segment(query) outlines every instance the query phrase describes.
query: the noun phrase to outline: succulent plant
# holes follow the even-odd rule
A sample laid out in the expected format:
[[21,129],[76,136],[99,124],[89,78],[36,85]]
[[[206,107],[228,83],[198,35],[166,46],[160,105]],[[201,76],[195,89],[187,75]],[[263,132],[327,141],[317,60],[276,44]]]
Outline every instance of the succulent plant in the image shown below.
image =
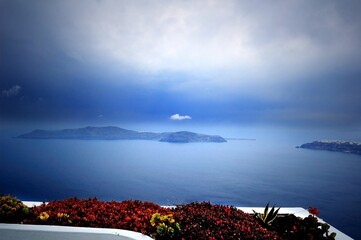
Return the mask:
[[231,206],[227,206],[215,204],[211,204],[210,202],[194,202],[188,204],[180,205],[173,209],[174,218],[180,225],[182,232],[182,238],[189,240],[218,240],[222,239],[231,240],[256,240],[277,240],[282,238],[278,237],[276,233],[261,226],[251,215]]
[[150,222],[152,226],[152,227],[156,228],[156,233],[152,235],[155,239],[163,240],[164,239],[181,239],[181,230],[179,224],[174,220],[173,215],[174,214],[162,215],[157,212],[152,215]]
[[[304,219],[291,214],[283,214],[278,216],[279,209],[270,208],[268,203],[262,213],[254,212],[253,216],[234,207],[210,204],[210,202],[192,203],[180,205],[173,209],[165,208],[153,203],[136,200],[128,200],[121,202],[112,201],[106,202],[94,198],[84,199],[71,198],[66,200],[54,201],[29,209],[19,200],[11,196],[0,195],[0,222],[13,223],[38,224],[109,228],[119,228],[143,233],[159,240],[178,240],[182,239],[193,240],[208,240],[223,239],[232,240],[247,239],[252,240],[257,239],[261,240],[271,239],[276,240],[280,239],[301,240],[320,239],[335,240],[336,233],[330,233],[328,224],[319,222],[317,217],[310,215]],[[312,209],[311,214],[318,212]]]
[[279,207],[276,211],[275,209],[275,205],[272,207],[270,211],[269,210],[269,204],[268,202],[264,210],[263,214],[261,213],[255,212],[257,211],[252,210],[254,213],[254,217],[259,221],[262,226],[266,227],[271,226],[272,223],[276,218],[280,209]]
[[29,208],[18,199],[17,198],[10,195],[0,195],[0,222],[11,223],[17,223],[22,221],[29,212]]

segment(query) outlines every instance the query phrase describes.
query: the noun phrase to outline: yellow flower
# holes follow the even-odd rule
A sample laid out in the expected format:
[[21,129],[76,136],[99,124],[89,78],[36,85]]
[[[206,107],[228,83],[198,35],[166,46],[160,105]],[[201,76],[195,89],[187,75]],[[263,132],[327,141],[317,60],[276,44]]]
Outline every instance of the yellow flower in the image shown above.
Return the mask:
[[41,212],[43,213],[40,213],[39,217],[42,221],[46,221],[49,217],[49,215],[45,212]]

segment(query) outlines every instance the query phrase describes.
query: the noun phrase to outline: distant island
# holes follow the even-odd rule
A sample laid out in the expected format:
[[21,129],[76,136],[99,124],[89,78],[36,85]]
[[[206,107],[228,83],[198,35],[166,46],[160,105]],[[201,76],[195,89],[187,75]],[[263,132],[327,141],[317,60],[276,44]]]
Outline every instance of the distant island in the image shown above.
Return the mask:
[[299,146],[296,148],[302,148],[318,150],[324,150],[338,152],[351,153],[361,155],[361,142],[340,141],[332,140],[321,140],[319,141],[315,141],[311,143],[306,143]]
[[36,139],[70,139],[93,140],[150,140],[163,142],[178,143],[203,142],[227,142],[227,140],[220,136],[195,133],[187,131],[171,132],[158,133],[148,132],[140,132],[121,128],[112,126],[102,127],[92,127],[88,127],[75,129],[68,129],[51,131],[47,130],[35,130],[29,133],[23,134],[17,137],[19,138]]

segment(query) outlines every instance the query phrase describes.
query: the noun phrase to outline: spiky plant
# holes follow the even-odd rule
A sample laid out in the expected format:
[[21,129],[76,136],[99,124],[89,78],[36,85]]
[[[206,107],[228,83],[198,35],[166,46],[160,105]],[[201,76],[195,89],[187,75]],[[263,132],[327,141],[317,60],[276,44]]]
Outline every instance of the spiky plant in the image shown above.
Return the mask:
[[269,204],[268,202],[265,208],[263,213],[259,213],[253,210],[252,211],[254,212],[254,216],[259,222],[263,227],[267,227],[271,226],[272,223],[276,218],[280,209],[279,207],[276,211],[275,209],[275,205],[272,207],[270,211],[269,210]]

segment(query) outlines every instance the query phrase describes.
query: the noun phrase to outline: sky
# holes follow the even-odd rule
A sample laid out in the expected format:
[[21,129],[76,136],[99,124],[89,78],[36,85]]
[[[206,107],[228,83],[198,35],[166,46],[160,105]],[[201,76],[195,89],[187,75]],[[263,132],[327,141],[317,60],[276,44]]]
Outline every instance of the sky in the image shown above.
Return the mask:
[[281,1],[236,1],[230,0],[174,1],[68,0],[0,0],[0,120],[2,124],[19,122],[58,123],[65,122],[99,124],[122,122],[145,123],[163,123],[167,122],[209,124],[261,125],[361,128],[361,1],[355,0],[335,1],[331,0]]

